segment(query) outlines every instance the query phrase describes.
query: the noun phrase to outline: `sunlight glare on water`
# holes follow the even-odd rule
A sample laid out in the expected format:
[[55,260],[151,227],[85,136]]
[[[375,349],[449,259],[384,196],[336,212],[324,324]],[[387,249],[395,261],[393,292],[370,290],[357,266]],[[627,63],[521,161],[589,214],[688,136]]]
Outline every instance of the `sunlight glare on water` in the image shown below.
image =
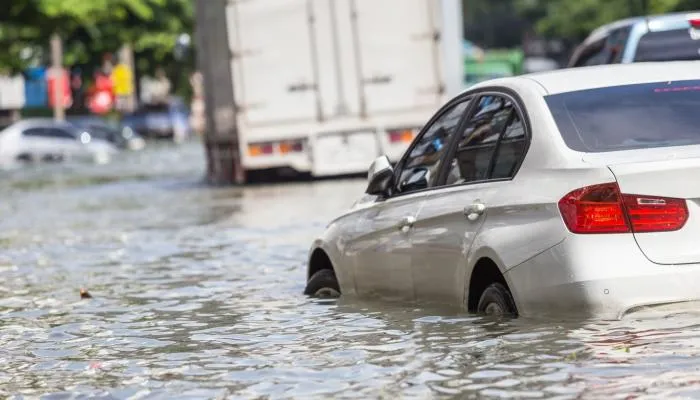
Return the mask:
[[[333,302],[312,301],[301,295],[305,276],[305,260],[310,243],[330,219],[351,204],[364,190],[362,179],[233,188],[209,188],[200,184],[204,163],[201,144],[191,143],[182,146],[152,145],[141,153],[125,154],[108,165],[51,165],[2,172],[0,214],[0,393],[3,397],[60,399],[81,398],[453,398],[699,398],[700,314],[689,310],[676,315],[662,315],[611,322],[502,321],[485,320],[463,313],[404,304],[386,304],[344,300]],[[80,300],[79,288],[87,288],[94,298]]]

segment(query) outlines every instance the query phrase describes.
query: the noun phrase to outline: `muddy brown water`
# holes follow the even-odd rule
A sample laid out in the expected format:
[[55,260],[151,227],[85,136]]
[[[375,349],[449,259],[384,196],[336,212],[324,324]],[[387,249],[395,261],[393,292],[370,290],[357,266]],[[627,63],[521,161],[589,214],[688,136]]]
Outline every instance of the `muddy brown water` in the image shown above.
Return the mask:
[[[344,180],[237,188],[210,188],[202,185],[203,151],[197,142],[180,146],[152,145],[143,152],[124,154],[108,165],[48,165],[0,172],[0,396],[4,398],[109,399],[446,398],[700,398],[700,314],[690,310],[619,321],[486,320],[457,311],[429,308],[414,304],[389,304],[348,300],[321,302],[302,297],[305,259],[310,242],[330,218],[349,205],[363,191],[363,180]],[[93,297],[80,300],[79,288],[87,288]]]

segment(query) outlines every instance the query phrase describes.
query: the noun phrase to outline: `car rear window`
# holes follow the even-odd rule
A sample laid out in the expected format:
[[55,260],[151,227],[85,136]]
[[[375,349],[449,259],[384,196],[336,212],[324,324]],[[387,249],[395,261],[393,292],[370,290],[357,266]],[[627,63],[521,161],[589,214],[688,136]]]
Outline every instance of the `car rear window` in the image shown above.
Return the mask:
[[587,152],[605,152],[657,147],[679,146],[700,144],[700,80],[688,80],[617,86],[562,93],[545,97],[546,101],[564,141],[568,147],[576,151]]
[[694,40],[691,36],[690,29],[678,29],[673,30],[650,32],[642,36],[638,44],[634,61],[639,62],[662,61],[687,60],[696,60],[700,59],[700,40]]

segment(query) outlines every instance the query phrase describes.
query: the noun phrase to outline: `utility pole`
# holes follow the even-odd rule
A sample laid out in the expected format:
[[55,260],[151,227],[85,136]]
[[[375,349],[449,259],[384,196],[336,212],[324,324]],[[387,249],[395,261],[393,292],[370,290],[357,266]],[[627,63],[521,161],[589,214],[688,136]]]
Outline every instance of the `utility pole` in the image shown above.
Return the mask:
[[124,111],[129,112],[133,112],[136,106],[135,87],[135,74],[134,76],[135,67],[133,49],[130,43],[125,43],[122,47],[119,52],[118,62],[128,67],[131,90],[130,94],[126,95],[125,98]]
[[237,117],[231,68],[231,51],[228,41],[227,16],[226,9],[228,0],[196,0],[196,23],[195,32],[198,70],[202,72],[205,108],[206,128],[204,139],[208,164],[207,171],[207,181],[212,184],[244,184],[245,177],[242,165],[238,136]]
[[58,34],[54,33],[50,40],[52,63],[52,71],[54,82],[52,96],[53,94],[54,110],[54,119],[61,121],[65,119],[64,101],[62,87],[64,77],[63,70],[63,53],[61,39]]

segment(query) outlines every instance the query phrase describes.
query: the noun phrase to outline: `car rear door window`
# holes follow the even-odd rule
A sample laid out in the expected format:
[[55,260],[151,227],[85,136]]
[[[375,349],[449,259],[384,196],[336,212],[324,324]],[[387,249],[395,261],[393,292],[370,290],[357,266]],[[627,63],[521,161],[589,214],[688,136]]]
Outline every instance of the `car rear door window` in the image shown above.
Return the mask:
[[527,148],[527,138],[525,128],[521,118],[515,107],[512,112],[510,120],[498,144],[489,179],[508,179],[514,176]]
[[496,172],[499,178],[509,176],[514,169],[514,159],[518,161],[524,147],[521,143],[524,139],[524,131],[510,99],[497,95],[487,95],[480,98],[478,105],[457,142],[450,163],[447,164],[448,170],[445,185],[452,185],[488,180],[492,178],[492,172]]
[[410,149],[399,170],[396,191],[400,193],[406,193],[427,188],[435,184],[441,161],[467,110],[470,103],[469,99],[464,99],[441,112],[443,113],[429,125],[416,140]]

